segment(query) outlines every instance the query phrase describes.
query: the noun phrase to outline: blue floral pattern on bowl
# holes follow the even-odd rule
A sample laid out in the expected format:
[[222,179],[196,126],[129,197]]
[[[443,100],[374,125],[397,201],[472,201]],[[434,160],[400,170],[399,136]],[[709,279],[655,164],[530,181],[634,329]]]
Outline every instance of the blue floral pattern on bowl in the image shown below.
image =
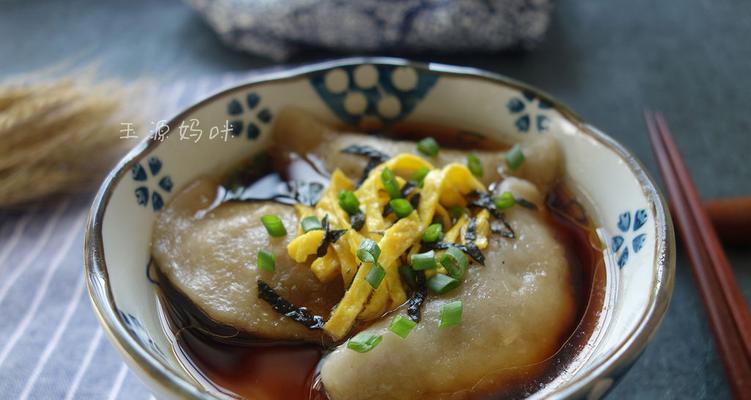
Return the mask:
[[404,66],[363,64],[355,66],[344,66],[315,74],[310,80],[311,85],[333,113],[346,123],[355,126],[361,126],[370,121],[376,121],[384,125],[396,122],[407,117],[438,81],[438,75],[420,72],[413,68]]
[[[262,105],[262,97],[256,92],[248,92],[242,100],[235,98],[229,101],[227,105],[227,114],[229,117],[229,124],[230,132],[233,137],[239,137],[245,130],[245,135],[248,140],[254,140],[258,138],[266,126],[268,126],[273,118],[273,114],[269,108]],[[249,116],[245,118],[244,114]]]
[[617,228],[622,233],[611,238],[611,249],[616,256],[617,264],[622,269],[629,261],[630,249],[635,254],[639,252],[642,248],[646,239],[646,233],[639,233],[646,223],[648,218],[648,215],[645,209],[639,209],[634,212],[633,221],[631,212],[627,211],[619,215],[617,224]]
[[550,125],[550,119],[546,114],[546,110],[551,109],[552,105],[544,99],[538,97],[532,93],[527,91],[522,91],[522,96],[512,98],[508,101],[506,106],[509,112],[516,117],[514,124],[518,131],[523,134],[535,129],[538,133],[542,133],[548,130]]
[[[167,193],[171,192],[173,187],[173,183],[169,175],[163,175],[160,179],[159,175],[162,169],[162,161],[157,157],[153,156],[148,158],[146,169],[140,162],[134,165],[131,171],[133,180],[137,182],[143,182],[144,184],[137,187],[134,191],[137,203],[143,207],[147,207],[150,200],[153,211],[159,211],[164,205],[164,199],[160,191]],[[157,185],[150,190],[148,184],[149,178],[153,178]]]

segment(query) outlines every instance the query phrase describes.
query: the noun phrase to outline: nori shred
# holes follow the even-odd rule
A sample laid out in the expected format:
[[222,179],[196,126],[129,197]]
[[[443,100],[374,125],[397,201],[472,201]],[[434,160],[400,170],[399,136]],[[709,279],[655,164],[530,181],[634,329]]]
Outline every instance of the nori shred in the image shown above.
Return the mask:
[[372,170],[378,165],[388,160],[390,156],[372,147],[364,145],[356,145],[354,144],[340,150],[343,153],[364,156],[369,159],[357,184],[358,188],[362,184]]
[[354,144],[340,150],[343,153],[363,156],[367,157],[371,159],[376,159],[380,161],[380,162],[384,162],[388,160],[390,156],[370,146],[364,145],[358,145]]
[[403,198],[407,198],[412,192],[416,187],[416,183],[413,181],[407,181],[401,189],[401,194]]
[[421,307],[427,296],[427,292],[426,281],[424,271],[416,271],[415,276],[416,284],[416,288],[412,296],[407,303],[407,314],[410,319],[415,322],[420,322],[421,318]]
[[[475,192],[471,194],[473,197],[469,204],[472,207],[476,207],[483,208],[489,211],[497,220],[490,222],[490,228],[492,233],[499,234],[505,238],[513,239],[516,238],[515,232],[505,218],[504,213],[498,210],[492,198],[492,196],[488,193]],[[537,210],[537,206],[533,203],[525,199],[519,198],[515,201],[522,207],[530,209]]]
[[334,230],[330,230],[330,225],[328,221],[328,213],[323,218],[321,222],[324,232],[324,237],[316,252],[317,257],[324,257],[328,250],[328,245],[332,243],[336,243],[339,239],[346,231],[346,229]]
[[365,215],[362,211],[358,211],[357,213],[350,215],[350,224],[355,231],[360,231],[363,227],[365,223],[366,216]]
[[275,292],[273,288],[262,280],[258,280],[258,297],[271,305],[274,310],[286,316],[312,330],[323,328],[325,322],[323,317],[311,314],[306,307],[299,307],[294,305]]
[[494,201],[492,197],[489,193],[481,192],[474,192],[470,194],[471,198],[469,204],[470,207],[477,207],[485,209],[489,211],[491,215],[497,218],[501,218],[502,214],[497,208]]
[[523,198],[516,198],[515,200],[518,205],[525,208],[532,210],[538,210],[538,209],[537,205],[528,200],[527,200]]
[[499,234],[506,238],[513,239],[516,237],[515,232],[508,222],[506,220],[504,215],[500,215],[502,216],[498,219],[501,221],[492,221],[490,224],[490,229],[492,233]]
[[484,266],[485,258],[481,251],[474,242],[470,242],[465,244],[461,244],[449,243],[440,241],[433,243],[427,244],[423,244],[423,248],[429,250],[445,250],[451,247],[457,248],[463,251],[473,259],[480,264]]
[[464,234],[464,238],[466,242],[473,242],[477,240],[477,232],[476,234],[477,226],[477,219],[474,217],[470,217]]
[[409,201],[411,206],[413,207],[413,209],[417,210],[418,208],[421,196],[421,194],[419,193],[417,193],[411,197]]

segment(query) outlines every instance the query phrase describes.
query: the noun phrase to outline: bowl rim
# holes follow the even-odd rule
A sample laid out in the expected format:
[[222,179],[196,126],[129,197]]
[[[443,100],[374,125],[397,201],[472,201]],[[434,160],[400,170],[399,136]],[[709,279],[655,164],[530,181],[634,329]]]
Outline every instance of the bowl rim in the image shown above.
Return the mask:
[[[631,332],[591,367],[587,374],[563,384],[547,395],[556,398],[580,397],[603,378],[613,376],[627,369],[642,352],[654,334],[664,316],[672,294],[675,271],[675,242],[672,222],[664,198],[642,164],[626,148],[598,129],[587,123],[567,106],[540,89],[508,77],[481,69],[387,57],[352,57],[283,68],[270,72],[262,73],[243,82],[217,91],[185,109],[168,121],[170,134],[182,119],[201,107],[227,94],[245,90],[254,85],[298,79],[332,68],[370,64],[405,66],[445,76],[471,78],[530,92],[547,101],[568,121],[612,151],[621,158],[636,177],[655,217],[656,249],[653,263],[656,267],[647,309]],[[109,281],[104,255],[102,232],[103,218],[113,190],[122,177],[130,171],[133,165],[153,151],[161,142],[150,137],[140,142],[119,161],[106,177],[95,197],[87,219],[84,246],[84,267],[89,297],[98,319],[111,341],[130,364],[137,367],[166,392],[183,398],[210,399],[215,397],[190,383],[142,347],[125,327],[122,318],[117,312]]]

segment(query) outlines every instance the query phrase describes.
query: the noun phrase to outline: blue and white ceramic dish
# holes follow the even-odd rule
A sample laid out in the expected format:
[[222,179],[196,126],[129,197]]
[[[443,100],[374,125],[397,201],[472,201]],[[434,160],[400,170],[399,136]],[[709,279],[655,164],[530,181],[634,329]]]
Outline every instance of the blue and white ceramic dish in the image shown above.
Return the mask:
[[[154,286],[143,272],[150,258],[150,236],[155,216],[180,187],[200,176],[228,168],[268,145],[275,114],[284,106],[296,106],[332,123],[359,126],[374,126],[401,121],[457,127],[506,142],[522,141],[533,135],[554,135],[564,151],[567,184],[578,192],[607,246],[605,303],[597,328],[585,347],[566,370],[534,397],[557,398],[600,398],[631,365],[654,334],[666,310],[672,292],[674,269],[674,244],[673,231],[665,203],[641,164],[623,147],[547,95],[524,84],[497,75],[472,69],[383,58],[357,58],[311,65],[274,73],[216,94],[196,104],[170,121],[166,135],[149,138],[130,152],[107,177],[93,204],[86,234],[86,278],[94,308],[107,334],[133,369],[162,398],[213,398],[181,367],[161,326]],[[195,140],[190,128],[201,129],[205,140]]]

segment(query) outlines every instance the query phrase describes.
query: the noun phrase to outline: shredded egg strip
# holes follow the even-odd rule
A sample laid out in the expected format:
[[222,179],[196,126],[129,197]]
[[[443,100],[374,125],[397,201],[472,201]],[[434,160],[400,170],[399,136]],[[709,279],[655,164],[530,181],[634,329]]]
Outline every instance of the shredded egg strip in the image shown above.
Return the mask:
[[[447,207],[466,206],[466,195],[474,191],[484,192],[485,188],[471,173],[466,166],[456,163],[450,164],[441,169],[436,169],[428,162],[417,156],[409,154],[401,154],[375,167],[355,193],[361,204],[361,209],[365,215],[365,225],[359,233],[351,228],[348,214],[338,205],[338,193],[343,190],[353,190],[354,184],[339,168],[332,174],[330,184],[315,207],[296,206],[298,219],[315,214],[319,219],[327,217],[331,229],[347,229],[346,233],[335,243],[330,246],[323,257],[316,257],[309,266],[319,281],[328,282],[340,276],[347,290],[323,328],[332,337],[337,340],[345,336],[357,320],[367,320],[377,318],[407,301],[407,295],[398,272],[401,256],[418,252],[423,232],[437,216],[448,230],[444,236],[444,241],[461,244],[470,219],[465,214],[452,226]],[[382,211],[389,198],[385,192],[380,177],[385,167],[391,169],[397,177],[400,188],[419,168],[429,168],[420,190],[420,200],[416,211],[398,221],[394,215],[383,217]],[[377,262],[384,267],[386,274],[380,286],[374,290],[365,278],[372,267],[371,263],[360,263],[355,255],[360,244],[366,237],[377,242],[382,252]],[[290,257],[302,264],[315,254],[325,236],[325,231],[316,230],[305,233],[299,226],[297,237],[290,242],[287,249]],[[489,213],[483,209],[476,216],[476,244],[481,249],[487,247],[489,228]]]

